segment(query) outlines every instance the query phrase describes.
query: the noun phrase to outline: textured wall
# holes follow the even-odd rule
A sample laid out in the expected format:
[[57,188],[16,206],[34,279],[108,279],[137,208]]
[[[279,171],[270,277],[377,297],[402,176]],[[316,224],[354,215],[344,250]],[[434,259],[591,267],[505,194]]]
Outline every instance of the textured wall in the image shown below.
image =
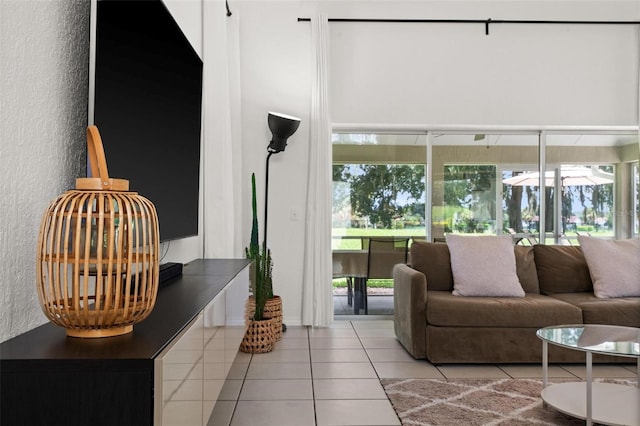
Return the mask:
[[74,186],[75,178],[85,174],[85,154],[87,113],[90,0],[62,0],[48,1],[26,0],[0,0],[0,266],[0,342],[47,322],[39,306],[35,284],[35,252],[41,217],[50,201]]

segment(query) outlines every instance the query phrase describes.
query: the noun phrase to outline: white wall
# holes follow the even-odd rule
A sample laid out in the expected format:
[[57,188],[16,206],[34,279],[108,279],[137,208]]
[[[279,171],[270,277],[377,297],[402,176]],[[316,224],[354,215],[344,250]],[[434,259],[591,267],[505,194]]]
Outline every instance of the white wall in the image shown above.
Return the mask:
[[[242,190],[245,203],[242,220],[245,225],[244,242],[247,246],[250,239],[251,213],[250,174],[255,171],[257,185],[260,237],[261,242],[264,229],[263,211],[264,207],[266,149],[271,137],[267,124],[268,111],[276,111],[299,117],[302,121],[298,130],[289,140],[285,151],[271,157],[269,183],[268,244],[272,252],[274,268],[274,292],[283,298],[283,320],[287,325],[301,324],[302,275],[304,240],[304,226],[309,135],[310,79],[310,28],[308,23],[297,23],[299,14],[308,15],[311,3],[282,1],[268,2],[231,2],[231,9],[240,13],[242,84],[243,161],[243,172],[247,183]],[[297,210],[299,220],[291,220],[291,209]]]
[[170,12],[193,47],[202,59],[202,5],[202,0],[163,0],[164,4]]
[[85,175],[89,38],[89,3],[81,0],[35,1],[4,1],[0,2],[0,94],[0,286],[0,342],[22,333],[47,321],[39,306],[36,289],[35,256],[40,221],[50,201],[75,185],[75,178]]
[[[350,24],[331,24],[332,45],[332,113],[335,122],[350,123],[366,122],[405,123],[539,125],[636,125],[638,114],[637,94],[638,58],[637,26],[589,25],[540,25],[490,24],[490,35],[485,35],[485,24],[408,24],[386,23]],[[447,7],[438,3],[423,2],[404,17],[473,19],[622,20],[637,20],[640,16],[640,2],[611,2],[604,8],[602,2],[590,2],[586,5],[570,2],[455,2]],[[362,16],[379,15],[374,12]]]

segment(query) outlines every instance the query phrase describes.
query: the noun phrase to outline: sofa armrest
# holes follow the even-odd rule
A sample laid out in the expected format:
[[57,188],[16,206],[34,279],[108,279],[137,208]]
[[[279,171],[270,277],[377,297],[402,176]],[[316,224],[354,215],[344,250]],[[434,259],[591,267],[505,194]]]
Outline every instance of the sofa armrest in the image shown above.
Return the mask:
[[393,269],[394,291],[394,327],[396,337],[409,353],[416,359],[426,358],[426,317],[427,285],[425,275],[404,264],[396,264]]

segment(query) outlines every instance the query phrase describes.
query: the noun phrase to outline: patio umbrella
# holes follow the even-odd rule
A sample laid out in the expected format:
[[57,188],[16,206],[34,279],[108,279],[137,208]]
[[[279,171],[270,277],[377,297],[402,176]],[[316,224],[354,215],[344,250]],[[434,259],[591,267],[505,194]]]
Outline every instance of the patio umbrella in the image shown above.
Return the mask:
[[[561,170],[561,182],[562,186],[584,186],[609,184],[614,182],[614,178],[612,173],[604,172],[595,168],[579,167],[563,167]],[[503,183],[515,186],[539,186],[539,172],[531,172],[514,176],[503,180]],[[554,186],[554,178],[555,174],[552,170],[545,173],[545,186],[550,187]]]

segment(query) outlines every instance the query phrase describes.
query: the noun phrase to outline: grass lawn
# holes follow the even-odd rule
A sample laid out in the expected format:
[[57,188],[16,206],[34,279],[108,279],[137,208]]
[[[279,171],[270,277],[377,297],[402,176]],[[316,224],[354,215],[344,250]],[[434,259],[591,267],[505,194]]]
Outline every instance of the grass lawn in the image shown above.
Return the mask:
[[[425,238],[426,232],[426,228],[422,227],[414,227],[416,228],[393,229],[355,228],[332,228],[332,250],[358,250],[362,248],[360,237],[378,237],[383,236],[410,237]],[[609,230],[603,231],[594,231],[590,232],[591,236],[600,237],[613,237],[613,233]],[[572,240],[572,244],[577,245],[577,237],[575,232],[570,232],[565,236]],[[544,244],[555,244],[554,239],[548,237]],[[525,241],[524,245],[530,244]],[[481,234],[471,234],[474,235],[483,235]]]
[[[393,288],[393,279],[368,279],[367,282],[367,288]],[[333,280],[333,288],[347,288],[347,283],[346,278],[337,278]]]

